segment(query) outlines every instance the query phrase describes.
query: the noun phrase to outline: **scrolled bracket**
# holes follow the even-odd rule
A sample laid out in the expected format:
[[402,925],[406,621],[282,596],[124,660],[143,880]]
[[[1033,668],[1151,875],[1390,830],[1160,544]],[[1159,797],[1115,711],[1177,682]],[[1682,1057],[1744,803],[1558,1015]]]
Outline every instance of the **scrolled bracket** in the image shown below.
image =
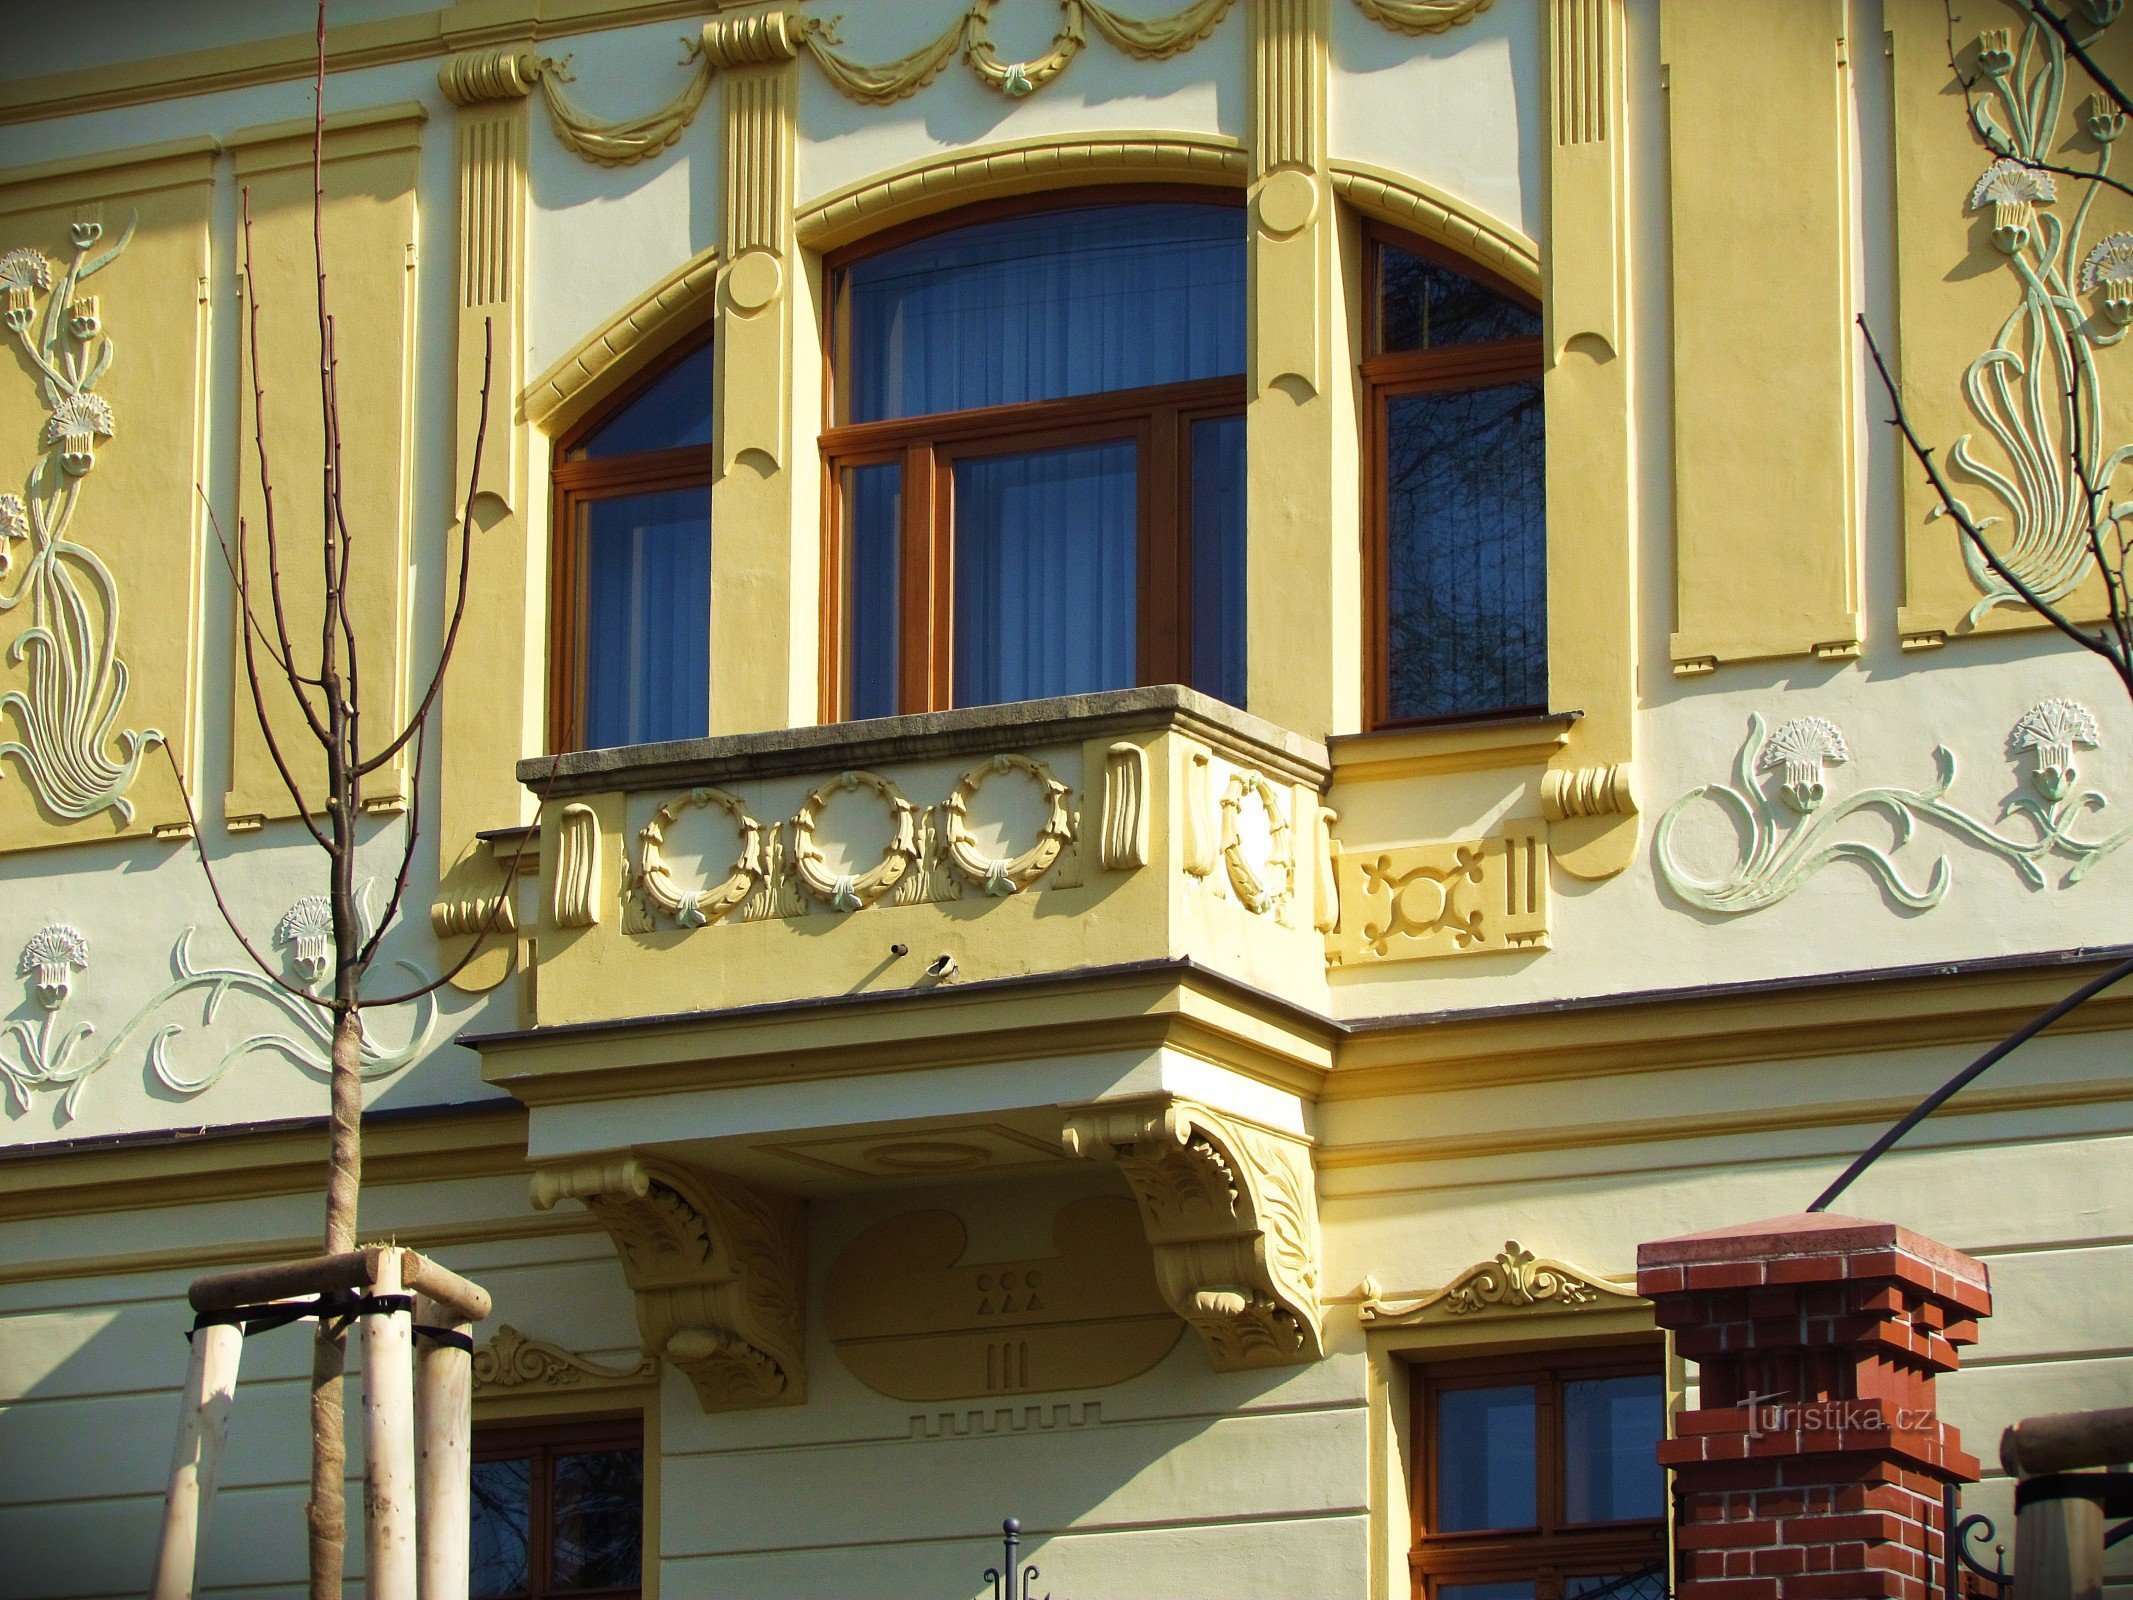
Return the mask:
[[[686,928],[703,927],[739,905],[765,878],[765,830],[736,796],[715,787],[700,787],[661,806],[640,832],[640,866],[636,880],[648,903]],[[701,892],[685,890],[676,883],[663,852],[665,834],[685,810],[708,807],[726,812],[739,832],[739,850],[725,880]]]
[[[1022,892],[1050,869],[1074,834],[1067,806],[1069,790],[1044,763],[1018,753],[1001,753],[964,774],[943,804],[945,847],[950,864],[969,882],[995,897]],[[1023,773],[1038,789],[1046,813],[1033,846],[1011,858],[992,858],[980,851],[968,827],[968,806],[989,778],[1012,771]]]
[[1323,1357],[1320,1234],[1309,1145],[1300,1137],[1244,1123],[1194,1102],[1163,1095],[1152,1099],[1092,1105],[1071,1111],[1061,1137],[1068,1155],[1116,1163],[1134,1192],[1154,1255],[1157,1282],[1167,1302],[1201,1336],[1218,1371],[1314,1362]]
[[802,1403],[807,1395],[804,1359],[805,1209],[802,1201],[672,1163],[629,1157],[542,1169],[532,1179],[533,1204],[544,1211],[567,1197],[581,1201],[612,1237],[632,1292],[645,1348],[688,1376],[705,1413]]

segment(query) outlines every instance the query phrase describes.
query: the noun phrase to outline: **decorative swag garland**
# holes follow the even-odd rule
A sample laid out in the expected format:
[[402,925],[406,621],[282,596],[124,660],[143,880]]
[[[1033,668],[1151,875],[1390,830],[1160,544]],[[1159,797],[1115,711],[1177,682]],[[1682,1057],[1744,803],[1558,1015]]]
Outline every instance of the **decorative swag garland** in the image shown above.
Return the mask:
[[[1060,0],[1061,22],[1049,53],[1028,61],[1002,62],[989,30],[997,0],[974,0],[943,34],[899,59],[879,64],[861,64],[838,51],[837,18],[795,17],[799,42],[838,91],[861,104],[886,105],[911,96],[934,81],[959,55],[984,84],[1011,98],[1027,96],[1059,77],[1086,45],[1090,26],[1124,54],[1140,60],[1163,60],[1185,52],[1210,35],[1234,6],[1236,0],[1196,0],[1171,16],[1145,21],[1124,15],[1099,0]],[[607,121],[590,116],[565,95],[559,85],[573,80],[566,61],[542,57],[530,64],[548,106],[557,138],[583,158],[602,165],[630,165],[671,147],[692,122],[708,91],[714,71],[698,40],[690,40],[683,61],[697,64],[688,84],[666,106],[638,118]],[[1494,0],[1353,0],[1365,17],[1389,29],[1412,35],[1444,32],[1487,10]]]

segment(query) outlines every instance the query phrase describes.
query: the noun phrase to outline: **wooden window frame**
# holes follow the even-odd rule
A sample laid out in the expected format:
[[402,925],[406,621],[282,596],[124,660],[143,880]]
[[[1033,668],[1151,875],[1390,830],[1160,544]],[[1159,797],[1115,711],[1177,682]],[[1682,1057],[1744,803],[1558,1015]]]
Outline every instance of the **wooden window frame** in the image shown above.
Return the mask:
[[709,328],[676,343],[638,373],[633,380],[557,441],[551,468],[549,742],[551,753],[582,749],[587,638],[587,544],[581,511],[596,501],[626,494],[702,488],[708,494],[716,477],[717,453],[715,443],[590,460],[572,460],[571,455],[674,368],[712,342]]
[[848,369],[848,270],[854,263],[935,234],[1015,216],[1121,204],[1193,203],[1241,210],[1241,191],[1195,185],[1097,185],[963,207],[885,231],[826,258],[832,336],[825,341],[820,719],[827,723],[848,719],[848,586],[842,481],[844,469],[900,461],[902,497],[899,535],[896,711],[903,713],[945,710],[954,706],[953,471],[958,460],[1132,439],[1137,445],[1136,681],[1143,684],[1190,681],[1192,663],[1190,430],[1198,420],[1243,414],[1248,394],[1245,375],[863,423],[841,422],[840,369]]
[[[1413,1600],[1429,1600],[1442,1585],[1533,1580],[1537,1600],[1560,1600],[1562,1578],[1641,1569],[1667,1557],[1667,1517],[1569,1525],[1563,1521],[1564,1458],[1562,1388],[1568,1380],[1622,1376],[1652,1376],[1664,1384],[1664,1350],[1655,1343],[1641,1342],[1431,1363],[1418,1369],[1411,1385],[1411,1436],[1416,1442],[1410,1513],[1414,1535],[1408,1558]],[[1435,1533],[1438,1447],[1435,1401],[1445,1391],[1529,1384],[1536,1390],[1536,1525],[1530,1528]]]
[[[593,1589],[555,1589],[551,1568],[554,1540],[552,1494],[553,1460],[560,1456],[633,1449],[643,1458],[645,1450],[644,1418],[639,1411],[547,1421],[477,1425],[472,1440],[473,1462],[532,1458],[528,1489],[529,1586],[512,1600],[639,1600],[644,1591],[642,1571],[636,1584]],[[653,1560],[653,1552],[645,1544],[642,1531],[649,1525],[640,1502],[640,1544],[643,1560]],[[646,1471],[640,1480],[648,1486],[651,1478]]]
[[1364,636],[1366,726],[1374,732],[1544,715],[1550,706],[1502,707],[1424,717],[1396,717],[1391,714],[1390,546],[1387,443],[1389,402],[1415,393],[1460,391],[1544,378],[1545,349],[1542,337],[1489,341],[1404,351],[1382,351],[1381,260],[1387,245],[1434,262],[1538,314],[1540,303],[1526,290],[1443,247],[1381,224],[1365,224],[1367,285],[1365,294],[1366,354],[1358,364],[1364,390],[1362,514],[1365,583]]

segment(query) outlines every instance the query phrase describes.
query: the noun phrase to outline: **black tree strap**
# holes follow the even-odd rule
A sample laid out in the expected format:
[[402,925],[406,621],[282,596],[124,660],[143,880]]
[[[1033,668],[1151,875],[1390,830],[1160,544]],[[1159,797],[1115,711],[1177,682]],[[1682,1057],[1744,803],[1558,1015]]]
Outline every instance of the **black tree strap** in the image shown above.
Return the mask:
[[416,1323],[413,1330],[417,1338],[441,1346],[458,1350],[471,1355],[475,1348],[474,1341],[469,1334],[453,1329]]
[[2133,1516],[2133,1473],[2110,1471],[2069,1471],[2026,1478],[2017,1481],[2015,1504],[2018,1513],[2029,1505],[2048,1501],[2075,1498],[2086,1499],[2096,1503],[2107,1517]]
[[345,1326],[360,1316],[412,1314],[415,1299],[409,1294],[361,1295],[346,1291],[327,1291],[310,1298],[199,1312],[186,1336],[189,1342],[201,1328],[216,1326],[239,1326],[247,1337],[313,1318]]

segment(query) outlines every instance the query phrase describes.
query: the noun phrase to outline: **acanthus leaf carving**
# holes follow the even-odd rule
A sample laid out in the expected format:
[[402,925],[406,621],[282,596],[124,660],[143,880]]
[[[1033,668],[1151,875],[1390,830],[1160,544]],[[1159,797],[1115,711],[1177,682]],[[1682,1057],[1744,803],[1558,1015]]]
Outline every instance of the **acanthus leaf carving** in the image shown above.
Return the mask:
[[1609,1303],[1640,1304],[1635,1292],[1554,1259],[1539,1257],[1511,1239],[1493,1259],[1476,1264],[1436,1291],[1410,1299],[1388,1299],[1374,1278],[1366,1277],[1360,1287],[1359,1319],[1367,1326],[1391,1327],[1522,1311],[1591,1309]]
[[1196,1102],[1169,1096],[1080,1107],[1070,1112],[1061,1138],[1068,1155],[1116,1163],[1134,1193],[1155,1258],[1157,1281],[1166,1301],[1201,1337],[1216,1369],[1230,1370],[1310,1362],[1324,1356],[1320,1294],[1320,1237],[1313,1171],[1307,1141],[1222,1114]]
[[545,1169],[532,1178],[533,1204],[544,1211],[567,1197],[582,1201],[616,1243],[647,1351],[670,1362],[689,1378],[706,1413],[804,1401],[805,1204],[728,1178],[665,1161],[628,1157]]
[[511,1325],[502,1323],[491,1337],[475,1349],[472,1359],[472,1375],[477,1394],[508,1393],[521,1390],[594,1389],[640,1386],[656,1378],[659,1363],[649,1355],[631,1367],[613,1367],[594,1362],[547,1341],[529,1337]]

